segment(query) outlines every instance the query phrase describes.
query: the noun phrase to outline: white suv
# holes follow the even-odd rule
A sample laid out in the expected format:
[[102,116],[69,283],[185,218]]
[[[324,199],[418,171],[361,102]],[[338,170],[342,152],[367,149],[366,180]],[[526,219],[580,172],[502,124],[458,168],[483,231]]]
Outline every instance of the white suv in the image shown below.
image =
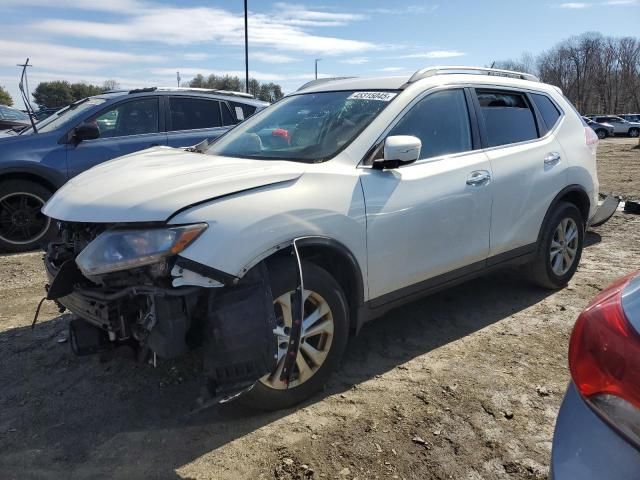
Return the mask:
[[160,146],[102,164],[70,180],[44,207],[44,213],[59,223],[60,239],[49,246],[45,262],[51,281],[47,296],[77,315],[71,323],[71,344],[77,354],[92,353],[124,345],[137,350],[139,359],[150,361],[177,356],[199,347],[213,400],[235,397],[263,409],[287,407],[305,399],[322,386],[342,356],[349,333],[397,305],[504,265],[525,264],[533,281],[547,288],[560,288],[570,280],[579,263],[585,230],[597,210],[596,136],[558,89],[526,74],[478,68],[425,68],[410,77],[314,81],[244,122],[205,148],[177,149]]

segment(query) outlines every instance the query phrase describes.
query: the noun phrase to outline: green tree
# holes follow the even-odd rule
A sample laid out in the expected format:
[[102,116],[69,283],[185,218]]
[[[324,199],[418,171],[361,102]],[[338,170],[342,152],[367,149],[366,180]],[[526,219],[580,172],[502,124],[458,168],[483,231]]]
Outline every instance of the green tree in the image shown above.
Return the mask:
[[[243,92],[245,91],[245,82],[239,79],[239,77],[226,75],[217,77],[214,73],[205,78],[202,74],[198,74],[188,83],[190,87],[197,88],[204,88]],[[255,79],[249,79],[249,93],[255,97],[265,101],[273,102],[281,98],[283,94],[281,86],[272,82],[262,84]]]
[[71,86],[68,81],[54,81],[50,82],[40,82],[33,93],[34,102],[41,108],[61,108],[72,103],[73,99],[72,95]]
[[0,104],[10,106],[14,105],[13,104],[13,100],[11,96],[6,89],[2,86],[0,86]]
[[97,95],[105,91],[105,86],[98,86],[81,82],[71,84],[67,81],[53,81],[49,82],[40,82],[33,93],[33,97],[36,104],[41,108],[61,108],[69,104],[87,97]]
[[116,80],[112,79],[108,79],[103,82],[102,89],[103,91],[116,90],[120,89],[120,85]]

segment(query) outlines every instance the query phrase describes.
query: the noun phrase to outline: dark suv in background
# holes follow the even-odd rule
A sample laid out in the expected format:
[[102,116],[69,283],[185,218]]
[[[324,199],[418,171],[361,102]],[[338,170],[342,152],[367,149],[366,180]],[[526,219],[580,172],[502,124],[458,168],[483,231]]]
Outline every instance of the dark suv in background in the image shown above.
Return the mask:
[[70,178],[104,161],[156,146],[184,147],[196,144],[206,139],[216,138],[233,126],[269,104],[255,99],[251,95],[217,90],[164,88],[154,87],[127,91],[114,91],[81,100],[58,111],[36,125],[36,132],[30,125],[19,131],[10,131],[0,134],[0,251],[18,252],[33,249],[46,239],[52,230],[49,220],[41,214],[40,209],[52,194]]

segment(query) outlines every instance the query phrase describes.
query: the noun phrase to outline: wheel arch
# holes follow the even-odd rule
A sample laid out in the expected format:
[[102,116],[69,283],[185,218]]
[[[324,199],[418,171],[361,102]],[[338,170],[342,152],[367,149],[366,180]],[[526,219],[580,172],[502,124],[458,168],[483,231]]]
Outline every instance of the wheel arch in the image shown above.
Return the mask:
[[45,187],[53,193],[64,184],[64,180],[61,175],[49,172],[42,169],[20,168],[8,168],[0,171],[0,183],[13,180],[22,180],[31,181]]
[[[364,278],[359,264],[355,256],[348,247],[333,238],[320,236],[311,236],[297,239],[296,243],[301,259],[305,261],[312,262],[328,271],[338,282],[343,289],[349,303],[350,325],[352,330],[357,331],[359,327],[358,313],[364,302]],[[276,248],[276,252],[263,259],[268,267],[274,260],[285,257],[290,257],[293,261],[292,249],[281,245]]]
[[585,226],[587,225],[591,204],[589,197],[586,191],[582,186],[576,184],[574,185],[570,185],[562,189],[553,199],[545,215],[539,231],[537,242],[538,244],[540,242],[544,226],[555,209],[560,202],[566,202],[574,204],[580,211],[584,221]]

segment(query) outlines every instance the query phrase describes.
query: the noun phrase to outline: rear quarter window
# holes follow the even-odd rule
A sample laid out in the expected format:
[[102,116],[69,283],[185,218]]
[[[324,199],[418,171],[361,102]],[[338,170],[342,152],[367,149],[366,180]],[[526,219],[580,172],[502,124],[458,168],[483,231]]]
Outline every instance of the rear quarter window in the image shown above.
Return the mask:
[[477,95],[487,135],[487,142],[489,147],[501,146],[535,139],[539,136],[534,114],[525,95],[517,92],[505,92],[490,90],[476,90]]
[[561,113],[554,103],[552,102],[550,98],[545,95],[539,94],[531,94],[532,99],[539,111],[548,130],[552,130],[560,119]]

